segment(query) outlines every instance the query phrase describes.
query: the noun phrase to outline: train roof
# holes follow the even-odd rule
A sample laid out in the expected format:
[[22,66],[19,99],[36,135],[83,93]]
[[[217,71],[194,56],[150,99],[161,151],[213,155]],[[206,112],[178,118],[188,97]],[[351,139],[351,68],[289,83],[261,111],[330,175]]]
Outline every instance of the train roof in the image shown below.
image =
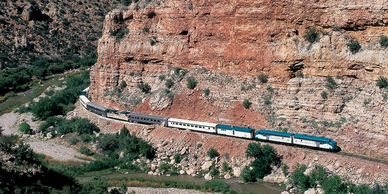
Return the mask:
[[251,133],[253,129],[252,129],[248,127],[235,126],[231,125],[223,124],[219,124],[218,123],[217,128],[228,130],[233,130],[242,132]]
[[335,141],[329,138],[324,137],[314,136],[302,134],[295,134],[294,137],[295,138],[307,140],[309,140],[321,142],[327,142],[327,143],[331,142],[335,142]]
[[185,123],[197,125],[208,126],[212,127],[216,127],[218,125],[215,123],[204,122],[196,121],[181,119],[173,118],[169,118],[168,121],[181,123]]
[[90,101],[86,96],[82,95],[80,95],[79,98],[86,103],[89,103]]
[[134,116],[145,117],[155,119],[162,119],[166,120],[167,119],[166,117],[151,115],[144,114],[133,112],[132,113],[131,111],[130,116]]
[[107,109],[104,107],[99,105],[92,102],[90,102],[89,101],[88,106],[90,106],[94,108],[98,109],[102,111],[106,111]]
[[289,137],[293,135],[293,134],[286,132],[275,131],[269,130],[258,130],[257,132],[256,130],[256,134],[272,135],[276,136]]
[[89,91],[89,87],[88,87],[83,90],[81,91],[84,92],[88,92]]

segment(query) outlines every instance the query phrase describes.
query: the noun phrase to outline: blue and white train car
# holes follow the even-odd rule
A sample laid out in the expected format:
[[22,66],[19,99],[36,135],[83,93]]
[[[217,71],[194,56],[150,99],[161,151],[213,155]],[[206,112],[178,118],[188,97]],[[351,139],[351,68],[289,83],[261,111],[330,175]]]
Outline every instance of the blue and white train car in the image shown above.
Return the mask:
[[171,127],[175,128],[186,129],[194,131],[197,131],[209,133],[215,133],[217,132],[216,128],[217,124],[213,123],[203,122],[188,120],[173,118],[169,118],[167,122],[167,127]]
[[167,118],[159,116],[149,115],[134,112],[130,112],[128,116],[128,121],[130,122],[146,124],[161,124],[164,126],[167,120]]
[[243,127],[230,125],[222,124],[218,124],[216,127],[217,131],[217,135],[218,134],[229,136],[244,138],[251,139],[253,138],[253,134],[254,130],[248,127]]
[[91,102],[89,100],[85,95],[81,95],[79,96],[81,105],[86,109],[87,108],[87,104]]
[[91,111],[92,112],[104,117],[107,117],[107,109],[104,107],[94,103],[93,102],[89,102],[88,104],[87,102],[87,109]]
[[293,144],[298,145],[306,146],[311,147],[319,148],[324,149],[335,150],[337,149],[337,145],[335,141],[331,139],[325,137],[321,137],[313,136],[302,134],[295,134],[293,138]]
[[292,144],[292,142],[293,134],[285,132],[274,131],[268,130],[257,130],[255,134],[255,138],[261,140],[277,142],[282,143]]

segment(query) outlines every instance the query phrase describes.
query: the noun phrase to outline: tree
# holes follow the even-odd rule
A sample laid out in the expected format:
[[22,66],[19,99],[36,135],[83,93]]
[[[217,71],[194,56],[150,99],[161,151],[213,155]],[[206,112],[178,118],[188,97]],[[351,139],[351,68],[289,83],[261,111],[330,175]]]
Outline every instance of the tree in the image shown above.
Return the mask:
[[19,124],[19,131],[25,134],[32,134],[32,130],[29,124],[25,122],[23,122]]
[[244,99],[243,103],[243,107],[246,109],[249,109],[252,103],[248,100],[250,99]]
[[347,186],[338,175],[332,175],[325,180],[327,181],[322,182],[321,187],[322,185],[322,187],[326,194],[327,193],[332,194],[330,193],[343,194],[348,193],[347,190]]
[[249,143],[247,148],[246,153],[247,157],[251,157],[256,158],[260,157],[262,154],[262,150],[260,144],[256,143]]
[[303,164],[303,165],[298,164],[295,170],[291,175],[290,178],[292,182],[299,190],[303,192],[307,190],[311,186],[310,181],[310,180],[309,176],[305,175],[304,172],[306,171],[307,167],[307,166]]
[[326,91],[322,91],[321,93],[321,97],[325,100],[328,99],[328,93]]
[[187,83],[186,85],[188,87],[186,88],[193,89],[197,86],[197,82],[195,78],[191,76],[186,79]]
[[219,156],[219,154],[217,150],[213,148],[210,148],[207,152],[207,156],[208,156],[212,159],[213,159]]
[[338,86],[338,85],[334,79],[333,77],[329,76],[327,77],[326,78],[326,85],[325,85],[327,89],[331,90],[335,90]]
[[241,176],[244,182],[255,182],[257,181],[256,176],[253,170],[252,170],[247,166],[245,166],[242,171],[241,174]]

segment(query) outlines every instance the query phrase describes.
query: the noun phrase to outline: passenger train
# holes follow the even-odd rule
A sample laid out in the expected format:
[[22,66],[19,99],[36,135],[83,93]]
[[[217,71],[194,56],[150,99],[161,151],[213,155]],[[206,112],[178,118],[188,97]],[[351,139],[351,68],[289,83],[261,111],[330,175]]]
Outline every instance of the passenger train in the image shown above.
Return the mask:
[[121,112],[103,107],[90,101],[87,96],[88,88],[81,92],[80,98],[80,104],[86,109],[94,113],[107,118],[124,121],[135,123],[148,124],[155,124],[162,125],[166,127],[182,129],[187,129],[193,131],[222,135],[247,139],[271,142],[315,148],[332,151],[338,150],[336,141],[328,138],[295,133],[282,132],[262,129],[263,130],[255,130],[249,127],[235,126],[226,124],[222,124],[189,120],[174,118],[170,118],[158,116],[144,114],[133,112]]

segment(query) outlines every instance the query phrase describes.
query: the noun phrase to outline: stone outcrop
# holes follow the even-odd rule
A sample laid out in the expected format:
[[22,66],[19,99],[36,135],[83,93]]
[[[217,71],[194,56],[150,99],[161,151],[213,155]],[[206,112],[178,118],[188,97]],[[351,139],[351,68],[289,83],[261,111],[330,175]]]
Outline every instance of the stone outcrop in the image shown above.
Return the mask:
[[[99,40],[97,64],[91,68],[91,83],[90,94],[94,102],[113,108],[131,110],[151,114],[213,122],[218,122],[250,126],[257,129],[266,128],[330,137],[336,140],[343,151],[354,154],[387,160],[388,129],[388,121],[384,114],[388,109],[388,92],[377,87],[375,82],[379,76],[388,76],[388,50],[379,44],[380,35],[388,35],[388,3],[382,0],[362,1],[337,1],[329,0],[316,2],[300,0],[294,1],[271,0],[255,1],[237,1],[226,3],[222,1],[153,1],[147,4],[141,1],[126,8],[112,11],[105,18],[103,33]],[[369,182],[373,179],[369,175],[364,177],[353,170],[358,166],[363,166],[357,160],[347,163],[337,155],[325,155],[326,158],[320,156],[314,163],[319,163],[334,171],[351,178],[356,174],[355,182]],[[298,154],[288,153],[295,148],[287,147],[280,151],[285,159],[311,164],[313,152],[298,151]],[[313,26],[319,34],[319,39],[312,44],[304,38],[306,31]],[[353,38],[361,44],[361,49],[356,53],[349,52],[348,44]],[[190,75],[198,81],[197,87],[193,90],[186,89],[186,80]],[[141,92],[140,83],[150,84],[150,93]],[[249,110],[243,108],[242,103],[243,99],[249,99],[252,104]],[[194,174],[204,164],[196,164],[197,169],[183,169],[188,174]],[[328,86],[327,76],[334,76],[334,87]],[[260,74],[268,75],[268,83],[256,78]],[[237,169],[230,173],[238,176],[242,169]],[[126,81],[126,88],[120,89],[119,84]],[[202,91],[207,88],[211,92],[206,96]],[[329,166],[333,163],[339,162],[341,167]],[[174,85],[167,87],[167,80],[171,80]],[[377,177],[380,182],[385,178]],[[226,145],[223,149],[231,148]]]

